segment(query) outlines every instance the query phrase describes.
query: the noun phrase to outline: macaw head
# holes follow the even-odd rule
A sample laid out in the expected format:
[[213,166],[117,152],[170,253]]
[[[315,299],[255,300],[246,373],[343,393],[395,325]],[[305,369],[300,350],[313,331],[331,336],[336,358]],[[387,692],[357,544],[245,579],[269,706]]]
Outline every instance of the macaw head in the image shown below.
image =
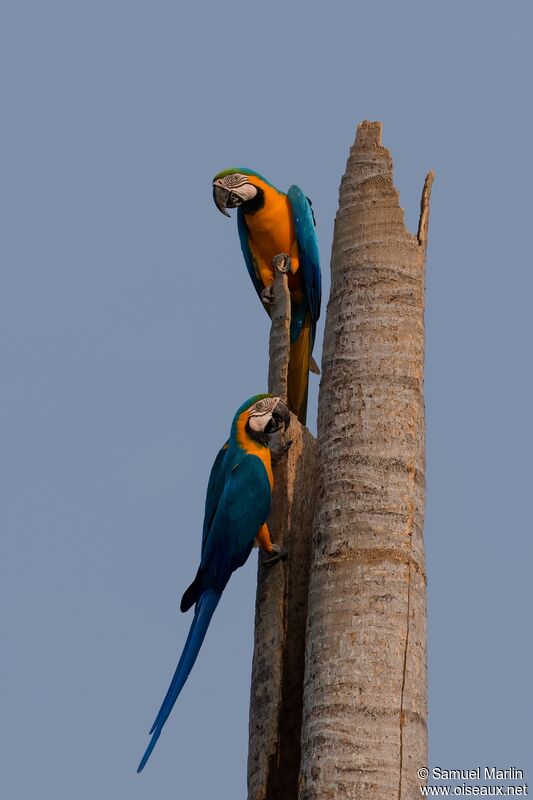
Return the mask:
[[253,396],[242,405],[237,412],[234,419],[234,426],[238,433],[244,432],[253,439],[268,446],[269,436],[281,430],[285,431],[290,423],[290,413],[284,400],[280,397],[267,394]]
[[235,208],[245,204],[252,210],[257,210],[256,206],[261,206],[265,187],[271,186],[263,177],[253,171],[245,168],[231,168],[218,173],[213,180],[213,198],[218,209],[225,215],[229,217],[228,208]]

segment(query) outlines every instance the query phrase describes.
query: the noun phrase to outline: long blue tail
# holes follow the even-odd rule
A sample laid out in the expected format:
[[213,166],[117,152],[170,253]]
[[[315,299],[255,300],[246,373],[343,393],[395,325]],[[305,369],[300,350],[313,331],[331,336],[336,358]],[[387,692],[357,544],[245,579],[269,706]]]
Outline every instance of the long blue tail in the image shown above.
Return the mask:
[[187,639],[170,685],[150,732],[152,737],[136,772],[141,772],[146,764],[166,722],[195,662],[214,612],[221,596],[211,588],[203,593],[198,601]]

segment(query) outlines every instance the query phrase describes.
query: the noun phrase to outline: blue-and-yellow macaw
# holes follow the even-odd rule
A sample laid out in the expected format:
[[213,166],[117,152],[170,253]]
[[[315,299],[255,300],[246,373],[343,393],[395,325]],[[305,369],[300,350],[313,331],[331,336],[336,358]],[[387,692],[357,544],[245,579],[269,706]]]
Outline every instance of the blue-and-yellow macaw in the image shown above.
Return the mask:
[[321,303],[321,278],[319,256],[314,217],[309,200],[297,186],[291,186],[286,195],[277,189],[256,172],[243,168],[231,168],[218,173],[213,180],[213,194],[216,205],[223,214],[230,216],[226,209],[238,207],[237,217],[240,242],[247,268],[257,293],[268,313],[274,279],[273,259],[279,256],[289,256],[290,266],[288,281],[291,299],[291,320],[288,380],[288,406],[304,425],[306,420],[309,371],[318,372],[312,353]]
[[266,520],[270,510],[273,481],[270,452],[268,447],[270,435],[288,426],[290,418],[288,408],[281,398],[268,395],[256,395],[244,403],[238,410],[233,420],[229,440],[218,453],[211,471],[206,496],[200,563],[195,579],[184,593],[180,607],[183,612],[195,605],[194,615],[186,642],[168,690],[150,732],[152,737],[137,770],[140,773],[145,766],[197,657],[211,619],[223,591],[232,573],[246,562],[256,540],[260,547],[273,555],[264,562],[271,565],[287,555],[286,551],[271,542]]

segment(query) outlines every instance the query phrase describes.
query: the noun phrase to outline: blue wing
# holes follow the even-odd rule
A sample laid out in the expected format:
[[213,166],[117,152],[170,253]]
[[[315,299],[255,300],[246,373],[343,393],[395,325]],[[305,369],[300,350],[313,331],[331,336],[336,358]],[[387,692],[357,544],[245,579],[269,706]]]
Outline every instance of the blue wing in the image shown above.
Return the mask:
[[288,195],[293,214],[299,253],[299,261],[312,318],[315,327],[320,315],[321,301],[321,281],[320,260],[313,213],[309,200],[298,186],[293,185],[289,188]]
[[[228,470],[230,468],[228,456],[228,443],[226,442],[217,454],[210,473],[206,495],[202,537],[201,556],[203,555],[208,535],[223,492]],[[200,580],[202,571],[198,570],[195,579],[185,592],[180,603],[180,608],[182,612],[189,610],[198,600],[202,592],[202,588]]]
[[247,560],[259,529],[268,517],[271,501],[271,490],[265,468],[261,460],[256,456],[248,454],[229,472],[219,505],[207,536],[199,570],[203,588],[213,588],[219,592],[223,590],[233,571],[242,565]]
[[233,571],[246,562],[253,545],[254,539],[260,527],[265,521],[270,510],[271,490],[263,463],[257,456],[247,455],[233,468],[229,457],[222,447],[212,469],[208,487],[202,544],[201,562],[195,578],[182,597],[180,608],[184,613],[195,604],[206,589],[215,588],[217,592],[222,592]]
[[261,300],[261,292],[263,288],[252,254],[249,243],[249,232],[245,220],[245,215],[241,208],[238,208],[237,213],[238,232],[242,251],[248,272],[259,297]]
[[226,442],[220,450],[217,455],[210,474],[206,495],[201,549],[202,555],[204,550],[206,539],[219,503],[223,491],[226,478],[227,464],[226,457],[228,450],[228,443]]
[[[168,690],[150,731],[151,739],[138,767],[138,773],[143,770],[195,662],[222,592],[233,571],[244,564],[251,552],[256,534],[269,514],[271,502],[271,489],[263,462],[255,455],[246,455],[232,470],[225,469],[224,488],[205,539],[200,567],[196,578],[190,589],[196,585],[199,591],[190,631]],[[209,484],[212,488],[223,473],[226,454],[222,447],[212,469]],[[211,503],[208,486],[208,496],[206,507]]]

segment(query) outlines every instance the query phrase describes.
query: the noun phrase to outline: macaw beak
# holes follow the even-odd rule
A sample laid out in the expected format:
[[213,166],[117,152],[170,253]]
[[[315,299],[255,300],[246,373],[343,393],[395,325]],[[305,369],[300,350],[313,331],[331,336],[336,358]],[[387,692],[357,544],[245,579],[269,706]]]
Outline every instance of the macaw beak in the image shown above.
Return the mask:
[[228,205],[230,197],[230,191],[218,185],[213,185],[213,197],[215,204],[221,213],[230,218],[230,215],[226,209]]
[[280,430],[282,426],[285,433],[290,423],[290,414],[287,406],[284,401],[280,398],[272,413],[272,419],[266,427],[265,432],[270,433]]
[[226,216],[231,217],[226,208],[235,208],[243,204],[243,199],[237,192],[229,190],[219,185],[215,184],[213,186],[213,195],[214,201],[218,209]]

